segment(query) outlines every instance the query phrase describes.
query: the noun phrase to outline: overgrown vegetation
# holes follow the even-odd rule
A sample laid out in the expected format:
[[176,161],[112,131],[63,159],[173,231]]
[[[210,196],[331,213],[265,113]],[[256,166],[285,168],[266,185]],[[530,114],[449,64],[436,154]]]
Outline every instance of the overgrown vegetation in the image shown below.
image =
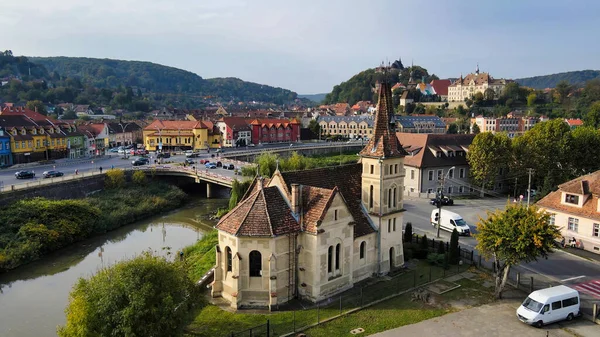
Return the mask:
[[319,155],[308,157],[302,155],[295,151],[288,157],[282,157],[277,154],[269,152],[264,152],[254,159],[254,166],[247,166],[242,169],[242,175],[252,177],[256,176],[258,164],[258,173],[264,177],[271,177],[277,167],[283,172],[288,171],[292,171],[348,164],[357,162],[358,158],[357,154],[353,153],[343,153],[339,155]]
[[205,273],[215,266],[216,260],[216,255],[215,248],[218,243],[218,231],[216,229],[204,234],[202,238],[193,245],[184,248],[185,263],[188,275],[191,280],[196,281],[200,280]]
[[160,183],[153,183],[145,186],[129,185],[123,188],[114,188],[105,190],[91,197],[79,200],[51,200],[40,198],[22,200],[0,209],[0,271],[11,269],[40,258],[48,253],[96,234],[108,231],[164,211],[176,208],[183,204],[186,194],[177,187]]
[[97,336],[176,336],[186,322],[190,310],[198,304],[199,293],[193,282],[188,278],[182,263],[168,261],[164,258],[146,253],[131,260],[121,262],[113,266],[102,269],[88,279],[80,278],[73,288],[66,311],[67,319],[66,325],[58,328],[58,335],[62,337]]

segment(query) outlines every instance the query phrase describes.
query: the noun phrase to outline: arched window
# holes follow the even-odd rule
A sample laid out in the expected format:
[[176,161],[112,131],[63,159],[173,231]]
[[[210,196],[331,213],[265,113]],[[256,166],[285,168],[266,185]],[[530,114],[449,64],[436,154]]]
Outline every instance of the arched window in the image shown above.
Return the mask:
[[389,189],[388,192],[387,204],[391,207],[392,205],[392,189]]
[[227,272],[231,272],[232,270],[232,252],[230,248],[228,247],[227,246],[225,250],[226,252],[226,264]]
[[327,269],[328,273],[332,273],[333,269],[333,246],[329,246],[328,251],[328,265]]
[[374,189],[373,185],[370,185],[369,200],[369,208],[373,208],[373,187]]
[[366,243],[364,240],[360,245],[360,251],[359,249],[360,255],[360,259],[364,259],[366,255]]
[[393,189],[393,197],[392,201],[393,199],[392,206],[395,207],[396,207],[397,203],[396,188],[395,186]]
[[338,271],[340,270],[340,262],[341,248],[341,244],[338,243],[336,246],[335,257],[335,270]]
[[258,277],[262,276],[262,260],[261,253],[255,250],[250,252],[249,257],[249,261],[250,277]]

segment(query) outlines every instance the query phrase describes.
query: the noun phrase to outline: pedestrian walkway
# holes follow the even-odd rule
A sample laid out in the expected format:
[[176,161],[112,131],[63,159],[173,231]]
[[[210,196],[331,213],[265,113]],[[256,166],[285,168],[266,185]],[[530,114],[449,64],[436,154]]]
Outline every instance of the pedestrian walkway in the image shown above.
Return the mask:
[[600,299],[600,279],[596,279],[591,281],[579,283],[575,285],[571,286],[575,289],[579,291],[589,295],[597,299]]

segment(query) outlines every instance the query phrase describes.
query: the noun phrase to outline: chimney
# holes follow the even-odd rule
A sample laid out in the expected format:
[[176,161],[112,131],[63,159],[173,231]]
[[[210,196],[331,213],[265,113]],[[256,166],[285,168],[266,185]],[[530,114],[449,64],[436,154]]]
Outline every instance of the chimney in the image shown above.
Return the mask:
[[300,202],[301,204],[300,197],[301,189],[299,184],[291,184],[291,204],[292,212],[296,214],[300,213]]

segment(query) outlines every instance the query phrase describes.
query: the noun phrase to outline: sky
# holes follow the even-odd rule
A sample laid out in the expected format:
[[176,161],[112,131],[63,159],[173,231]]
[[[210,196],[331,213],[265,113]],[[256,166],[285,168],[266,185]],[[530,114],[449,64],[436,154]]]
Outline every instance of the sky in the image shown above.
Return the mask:
[[429,1],[383,0],[61,0],[0,0],[0,50],[11,49],[15,55],[40,56],[73,56],[148,61],[192,71],[205,78],[231,77],[292,90],[302,94],[330,92],[333,86],[366,69],[401,58],[405,66],[413,62],[442,78],[455,77],[475,71],[476,65],[496,78],[519,78],[575,70],[600,69],[600,46],[597,35],[600,0],[506,0],[502,1],[442,0]]

